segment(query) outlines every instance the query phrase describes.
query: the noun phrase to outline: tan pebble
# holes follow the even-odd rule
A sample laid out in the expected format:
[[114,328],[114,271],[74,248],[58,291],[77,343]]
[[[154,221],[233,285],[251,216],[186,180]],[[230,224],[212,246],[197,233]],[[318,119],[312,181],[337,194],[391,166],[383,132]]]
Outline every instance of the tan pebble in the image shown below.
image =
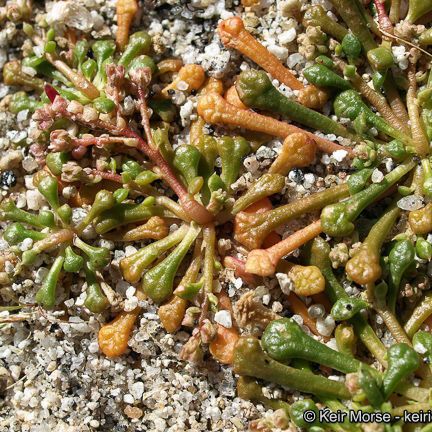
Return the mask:
[[124,412],[129,418],[133,419],[137,419],[143,416],[143,412],[140,408],[127,405],[124,410]]

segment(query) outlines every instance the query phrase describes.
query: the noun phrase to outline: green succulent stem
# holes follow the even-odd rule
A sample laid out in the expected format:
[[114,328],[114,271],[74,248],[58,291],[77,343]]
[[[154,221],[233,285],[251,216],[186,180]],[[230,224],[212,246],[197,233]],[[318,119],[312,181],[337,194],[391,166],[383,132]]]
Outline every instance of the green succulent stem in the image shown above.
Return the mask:
[[405,20],[412,24],[414,23],[424,15],[432,10],[432,0],[409,0],[409,6],[407,15]]
[[237,396],[244,400],[248,400],[262,404],[266,407],[275,411],[279,409],[284,410],[288,415],[289,411],[289,404],[283,400],[275,399],[271,399],[264,396],[262,388],[254,379],[249,377],[241,376],[237,382]]
[[230,187],[238,178],[242,162],[244,157],[252,151],[250,145],[243,137],[237,136],[233,137],[227,136],[222,136],[217,141],[217,150],[221,159],[221,179],[225,185],[226,189],[230,191]]
[[364,7],[354,0],[331,0],[331,2],[350,30],[358,39],[361,43],[365,52],[367,52],[372,49],[376,48],[376,43],[369,29],[368,23],[365,19],[365,11],[361,9]]
[[86,298],[84,304],[91,312],[96,313],[101,313],[107,308],[109,304],[108,300],[104,294],[98,281],[96,273],[93,267],[90,262],[86,262],[84,267],[86,276],[86,281],[87,285],[86,292]]
[[346,200],[338,203],[329,205],[322,210],[321,217],[321,222],[323,227],[323,231],[327,234],[334,237],[338,237],[350,235],[354,229],[354,222],[363,210],[394,184],[415,167],[415,162],[412,160],[408,160],[398,166],[392,171],[384,177],[383,181],[379,183],[373,183],[365,189],[357,193]]
[[387,352],[388,367],[383,376],[383,391],[385,399],[386,399],[396,390],[397,386],[420,366],[420,362],[418,354],[414,350],[413,348],[408,345],[403,343],[395,344],[390,347]]
[[348,32],[346,28],[328,16],[324,8],[320,5],[313,5],[308,8],[305,13],[303,19],[303,23],[305,27],[309,26],[320,27],[323,32],[333,37],[337,40],[341,41]]
[[120,264],[124,276],[127,281],[131,283],[135,283],[139,281],[144,271],[148,266],[165,252],[178,244],[186,235],[189,229],[188,225],[183,225],[177,230],[162,239],[152,243],[144,247],[133,254],[123,259]]
[[404,327],[405,331],[409,337],[413,337],[418,330],[426,319],[432,314],[432,293],[426,293],[422,300],[416,307],[409,318]]
[[87,227],[88,227],[91,222],[105,211],[111,209],[116,203],[115,199],[112,192],[105,190],[100,190],[96,195],[94,201],[90,210],[82,221],[78,225],[76,228],[76,231],[79,235]]
[[322,208],[329,204],[339,201],[349,195],[348,186],[344,183],[306,197],[299,201],[293,202],[262,213],[256,214],[238,213],[236,219],[237,226],[235,234],[236,238],[244,244],[250,245],[252,249],[259,247],[270,232],[282,225],[292,220],[305,214]]
[[96,61],[97,67],[97,72],[93,80],[93,84],[101,91],[103,91],[105,87],[107,79],[106,72],[106,65],[112,61],[112,56],[116,50],[116,46],[114,41],[110,40],[99,40],[93,43],[92,48],[93,54]]
[[293,368],[284,364],[280,363],[273,359],[264,352],[261,347],[258,339],[251,337],[241,337],[237,343],[235,349],[233,366],[235,373],[244,376],[249,376],[261,379],[291,388],[291,389],[320,396],[339,399],[350,399],[351,396],[344,384],[334,381],[329,380],[321,376],[315,375],[310,372]]
[[148,53],[150,49],[152,40],[148,33],[144,31],[140,31],[135,33],[130,36],[129,41],[123,53],[118,61],[118,64],[127,68],[128,68],[133,60],[139,56]]
[[362,100],[359,94],[354,90],[345,90],[336,97],[334,101],[334,109],[337,116],[348,118],[353,121],[361,115],[365,116],[367,123],[375,127],[380,131],[388,135],[405,143],[406,146],[415,147],[411,137],[390,125],[384,120],[373,112]]
[[317,64],[310,66],[303,71],[304,75],[310,83],[316,85],[320,87],[326,87],[335,88],[341,90],[347,90],[352,88],[350,82],[346,80],[325,65],[317,63]]
[[[312,243],[310,264],[318,267],[326,280],[326,293],[333,304],[340,299],[344,299],[349,300],[349,296],[339,282],[333,272],[329,256],[330,252],[330,247],[328,243],[318,236]],[[386,354],[386,349],[365,318],[361,315],[357,314],[348,321],[353,325],[357,335],[366,347],[379,362],[385,366],[386,362],[385,358]]]
[[36,242],[30,250],[25,251],[22,255],[22,265],[32,265],[36,260],[38,256],[43,252],[52,248],[57,247],[61,245],[66,245],[72,242],[73,236],[73,232],[68,229],[62,229],[51,233],[44,238]]
[[261,341],[263,348],[271,358],[284,363],[293,358],[299,358],[321,364],[332,368],[341,372],[348,373],[357,372],[362,367],[370,369],[372,373],[376,374],[375,370],[372,371],[370,367],[351,356],[334,350],[321,343],[305,333],[295,321],[286,318],[282,318],[269,323],[263,334]]
[[41,287],[36,294],[35,301],[46,309],[51,309],[54,307],[56,299],[56,290],[58,282],[62,268],[64,260],[63,255],[59,255],[55,260],[48,273]]
[[89,265],[95,270],[101,269],[107,265],[110,261],[110,252],[107,248],[103,247],[98,247],[89,245],[79,238],[80,237],[75,236],[74,241],[74,246],[81,250],[87,257]]
[[389,287],[387,297],[387,304],[391,312],[395,313],[396,304],[399,293],[400,286],[402,278],[405,272],[415,260],[415,248],[413,243],[410,239],[398,240],[389,253],[389,271],[390,269]]
[[172,294],[173,290],[174,279],[178,269],[185,256],[201,230],[198,226],[192,223],[186,235],[177,247],[163,260],[144,275],[142,286],[143,292],[151,298],[155,303],[160,303],[167,299]]
[[264,198],[275,194],[281,192],[285,185],[285,178],[283,175],[276,173],[265,173],[250,186],[246,192],[246,193],[236,200],[232,209],[232,214],[236,214],[250,206],[254,203]]
[[162,216],[163,212],[161,207],[154,205],[148,201],[144,201],[140,204],[120,203],[115,205],[107,210],[103,211],[95,218],[95,229],[98,234],[103,234],[123,225],[135,222],[140,222],[148,219],[152,216]]
[[40,211],[38,215],[32,214],[17,208],[16,204],[10,199],[6,199],[1,203],[0,208],[0,220],[7,221],[11,221],[24,223],[38,228],[43,228],[48,227],[53,228],[55,224],[54,217],[53,213],[49,211]]
[[80,271],[84,264],[84,258],[74,252],[71,246],[67,246],[65,250],[65,258],[64,262],[63,267],[66,272],[74,273],[78,273]]
[[[279,92],[272,84],[269,78],[265,72],[250,69],[241,73],[236,84],[236,88],[239,96],[243,103],[250,107],[277,113],[287,117],[301,124],[329,133],[351,138],[355,138],[345,127],[331,119],[288,98]],[[326,69],[326,74],[321,70],[319,75],[323,80],[331,76],[335,75],[334,80],[338,77],[335,73],[327,69],[325,66],[316,64],[315,67],[321,69]],[[345,89],[351,87],[348,82],[340,78],[339,86],[345,83]],[[318,76],[312,72],[309,77]]]
[[34,241],[38,241],[43,239],[48,235],[39,231],[27,229],[20,223],[16,222],[8,225],[3,234],[3,238],[11,245],[15,245],[21,242],[26,238],[30,238]]
[[172,162],[174,167],[183,177],[187,184],[189,188],[191,187],[198,177],[198,170],[201,158],[201,153],[195,146],[189,145],[182,145],[175,150],[175,154]]

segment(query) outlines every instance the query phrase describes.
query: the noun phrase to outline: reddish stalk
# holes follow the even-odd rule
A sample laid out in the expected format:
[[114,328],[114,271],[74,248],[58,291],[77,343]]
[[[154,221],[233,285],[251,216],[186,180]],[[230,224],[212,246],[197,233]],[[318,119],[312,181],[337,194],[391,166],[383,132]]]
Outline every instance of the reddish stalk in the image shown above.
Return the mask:
[[[200,204],[190,195],[185,187],[178,178],[155,146],[151,146],[136,132],[126,125],[122,128],[116,127],[118,126],[98,119],[91,121],[86,120],[80,112],[71,113],[67,110],[68,102],[58,94],[53,88],[51,92],[50,85],[46,85],[47,95],[53,103],[42,108],[37,111],[35,117],[39,121],[42,128],[50,127],[55,119],[60,118],[67,118],[90,127],[104,130],[116,135],[121,135],[128,138],[135,138],[138,142],[138,147],[153,163],[159,167],[162,176],[170,188],[176,193],[183,208],[190,216],[193,220],[200,224],[204,224],[213,220],[213,215]],[[143,126],[148,138],[151,134],[145,101],[145,89],[138,89],[140,101],[144,101],[141,105],[141,113],[143,116]]]
[[114,137],[103,135],[98,137],[88,134],[86,134],[79,138],[74,137],[69,135],[67,131],[63,130],[53,130],[50,135],[50,144],[49,149],[56,151],[64,151],[68,152],[81,147],[87,147],[92,146],[101,147],[112,144],[123,144],[129,147],[136,147],[138,142],[134,139],[119,137]]
[[[182,206],[190,215],[195,222],[202,224],[206,224],[213,220],[213,216],[205,207],[200,204],[190,195],[185,187],[175,174],[154,144],[151,131],[146,100],[146,87],[144,82],[147,78],[144,71],[142,71],[141,79],[137,87],[140,104],[140,111],[142,119],[142,124],[147,138],[148,144],[133,131],[128,128],[123,132],[126,136],[138,139],[138,145],[147,156],[160,168],[162,176],[170,187],[177,195]],[[135,72],[139,73],[140,69]]]
[[379,26],[380,30],[384,30],[388,33],[393,34],[394,30],[393,25],[389,17],[386,12],[384,3],[379,0],[374,0],[374,3],[377,11]]

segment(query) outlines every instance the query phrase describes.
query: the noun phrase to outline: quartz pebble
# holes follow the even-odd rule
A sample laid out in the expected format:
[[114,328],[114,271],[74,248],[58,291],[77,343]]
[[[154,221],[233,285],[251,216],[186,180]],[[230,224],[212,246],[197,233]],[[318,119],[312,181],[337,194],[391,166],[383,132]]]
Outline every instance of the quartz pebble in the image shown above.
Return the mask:
[[412,211],[417,210],[423,207],[424,206],[424,202],[422,197],[417,195],[410,195],[400,199],[397,201],[397,205],[400,209],[408,211]]
[[232,326],[232,320],[230,312],[226,310],[221,310],[217,312],[216,313],[214,319],[217,323],[227,328],[231,328]]

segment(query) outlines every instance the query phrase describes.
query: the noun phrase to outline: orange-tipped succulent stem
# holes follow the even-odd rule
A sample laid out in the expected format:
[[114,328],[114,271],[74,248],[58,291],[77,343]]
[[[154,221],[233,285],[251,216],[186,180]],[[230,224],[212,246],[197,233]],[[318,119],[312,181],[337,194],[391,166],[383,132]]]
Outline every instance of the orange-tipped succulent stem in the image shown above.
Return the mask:
[[352,154],[352,149],[345,147],[285,122],[279,121],[271,117],[263,115],[247,110],[242,110],[235,106],[228,103],[222,96],[215,94],[204,95],[199,98],[197,110],[199,115],[208,123],[213,124],[221,124],[248,129],[253,131],[265,133],[269,135],[285,138],[289,135],[295,133],[304,133],[314,139],[319,149],[326,153],[332,153],[338,150],[345,150],[348,154]]
[[123,50],[128,42],[130,29],[134,18],[138,11],[138,4],[137,0],[117,0],[116,8],[117,18],[117,25],[118,27],[116,35],[116,42],[118,47]]
[[262,213],[254,214],[249,214],[245,212],[238,213],[235,219],[234,235],[236,240],[249,249],[256,249],[260,247],[262,243],[269,233],[292,220],[314,211],[321,209],[330,203],[339,201],[349,195],[349,190],[347,184],[342,184],[320,192],[311,195],[299,200]]
[[311,85],[305,87],[302,82],[297,79],[280,61],[280,60],[258,41],[247,31],[241,18],[237,17],[231,17],[221,22],[218,27],[219,35],[223,44],[230,48],[236,49],[244,55],[252,60],[280,82],[295,90],[299,91],[298,98],[299,102],[311,108],[319,108],[323,106],[327,100],[327,94],[323,91]]
[[266,249],[256,249],[249,252],[247,259],[245,268],[247,272],[263,276],[270,276],[274,274],[278,264],[281,259],[317,236],[322,232],[321,222],[318,220],[298,231],[271,247]]
[[268,72],[275,78],[286,85],[295,90],[299,90],[305,87],[287,68],[285,68],[277,57],[271,53],[246,30],[243,22],[240,17],[232,17],[220,22],[218,29],[219,35],[223,44],[227,47],[235,49],[252,60]]

